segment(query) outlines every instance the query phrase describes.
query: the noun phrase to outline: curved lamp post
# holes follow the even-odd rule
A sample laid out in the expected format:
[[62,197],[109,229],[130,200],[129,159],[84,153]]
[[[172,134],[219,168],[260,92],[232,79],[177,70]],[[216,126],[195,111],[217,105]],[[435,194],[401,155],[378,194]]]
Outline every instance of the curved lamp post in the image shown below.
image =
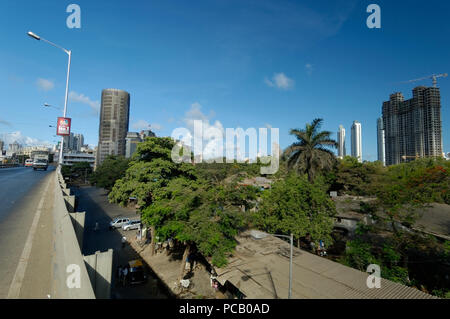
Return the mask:
[[[70,75],[71,57],[72,52],[56,44],[41,37],[30,31],[26,34],[32,38],[36,40],[41,41],[41,40],[63,51],[67,54],[68,54],[68,62],[67,75],[66,82],[65,101],[64,106],[63,117],[66,117],[67,109],[68,95],[69,79]],[[60,165],[62,165],[63,153],[63,149],[64,139],[62,135],[61,137],[61,144],[59,157],[59,161]],[[44,106],[48,106],[50,105],[46,105]]]

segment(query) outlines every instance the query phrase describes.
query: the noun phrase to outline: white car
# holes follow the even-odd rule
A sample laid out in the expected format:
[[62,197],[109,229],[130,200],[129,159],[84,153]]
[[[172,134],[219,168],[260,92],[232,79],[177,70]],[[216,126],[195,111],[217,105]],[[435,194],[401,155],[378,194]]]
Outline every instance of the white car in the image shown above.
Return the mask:
[[116,228],[120,228],[124,225],[128,223],[130,220],[129,218],[119,217],[116,218],[110,222],[110,224],[109,228],[112,229]]
[[139,220],[132,220],[122,226],[122,229],[125,231],[137,229],[141,228],[140,227],[141,221]]

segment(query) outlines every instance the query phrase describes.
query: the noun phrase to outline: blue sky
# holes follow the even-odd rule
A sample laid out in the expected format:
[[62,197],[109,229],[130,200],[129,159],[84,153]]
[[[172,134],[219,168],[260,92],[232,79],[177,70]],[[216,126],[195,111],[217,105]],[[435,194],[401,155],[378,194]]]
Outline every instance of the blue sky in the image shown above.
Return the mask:
[[[43,102],[63,107],[64,97],[67,55],[55,48],[25,36],[29,30],[73,51],[68,116],[72,118],[72,131],[84,134],[87,144],[96,145],[98,141],[98,108],[102,88],[120,88],[131,93],[130,130],[135,131],[145,123],[151,124],[159,136],[171,135],[173,129],[184,125],[189,116],[205,117],[213,125],[234,128],[263,127],[269,125],[280,129],[280,145],[284,148],[295,140],[289,133],[290,128],[300,128],[318,116],[324,119],[324,129],[332,131],[335,137],[340,123],[347,129],[347,153],[350,153],[350,128],[354,119],[362,122],[363,160],[376,160],[376,120],[381,114],[381,105],[393,91],[400,91],[409,99],[413,86],[431,84],[431,80],[408,84],[398,83],[435,73],[450,72],[450,24],[447,19],[450,12],[450,1],[351,1],[266,1],[262,0],[192,1],[80,1],[9,1],[0,3],[0,28],[2,32],[0,47],[0,136],[26,139],[31,142],[56,141],[53,125],[62,112],[55,109],[44,109]],[[438,80],[441,92],[444,151],[450,152],[449,120],[450,78]],[[66,8],[71,2],[81,6],[81,29],[66,28]],[[368,29],[366,8],[371,2],[381,6],[381,29]]]

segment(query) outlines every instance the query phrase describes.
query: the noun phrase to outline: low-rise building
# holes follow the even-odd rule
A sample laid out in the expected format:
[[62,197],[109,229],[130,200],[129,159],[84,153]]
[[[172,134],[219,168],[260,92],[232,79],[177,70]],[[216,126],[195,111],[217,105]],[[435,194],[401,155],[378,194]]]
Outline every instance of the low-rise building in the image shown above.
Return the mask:
[[88,162],[93,169],[95,162],[95,154],[93,153],[73,152],[63,153],[63,165],[68,165],[70,166],[74,164],[84,162]]

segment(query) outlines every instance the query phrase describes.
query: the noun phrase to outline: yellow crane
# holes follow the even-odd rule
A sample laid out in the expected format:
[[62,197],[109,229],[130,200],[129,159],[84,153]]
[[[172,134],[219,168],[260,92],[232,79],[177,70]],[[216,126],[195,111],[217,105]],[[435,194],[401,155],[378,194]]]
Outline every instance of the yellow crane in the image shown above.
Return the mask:
[[443,78],[448,76],[448,74],[447,73],[443,73],[441,74],[434,74],[424,77],[412,80],[401,82],[402,83],[408,83],[420,81],[427,79],[432,79],[433,87],[437,87],[437,78]]

